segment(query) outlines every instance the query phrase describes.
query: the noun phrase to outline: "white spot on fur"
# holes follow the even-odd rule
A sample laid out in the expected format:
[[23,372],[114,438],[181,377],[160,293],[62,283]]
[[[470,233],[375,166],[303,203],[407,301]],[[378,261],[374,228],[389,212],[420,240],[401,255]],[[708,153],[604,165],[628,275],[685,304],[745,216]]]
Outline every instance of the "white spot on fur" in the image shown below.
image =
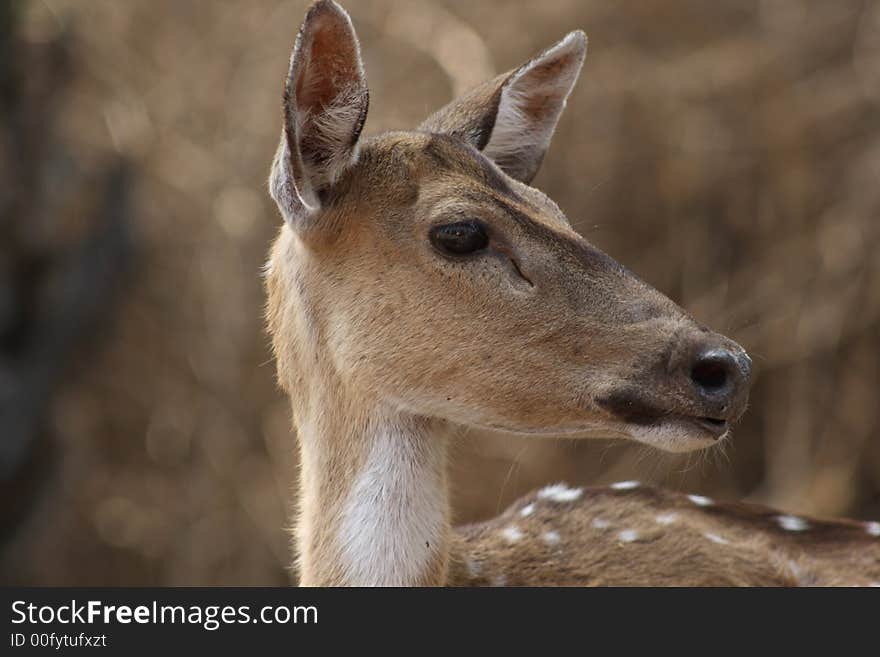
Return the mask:
[[611,484],[610,488],[617,490],[631,490],[639,487],[641,482],[631,480],[629,481],[624,481],[618,482]]
[[608,521],[602,518],[596,518],[592,520],[591,524],[593,528],[602,530],[606,529],[611,525]]
[[776,517],[777,522],[781,528],[787,531],[800,532],[809,529],[809,523],[804,519],[796,516],[788,515],[781,515]]
[[[788,555],[772,551],[767,553],[767,557],[780,571],[782,575],[790,577],[799,586],[826,586],[830,584],[824,578],[817,575],[817,572],[810,567],[809,562],[805,563],[792,558]],[[833,586],[843,586],[843,582],[836,582]]]
[[468,574],[471,578],[475,578],[479,576],[482,572],[482,568],[481,563],[477,561],[472,559],[466,559],[466,567]]
[[668,525],[672,524],[678,520],[678,514],[674,513],[669,513],[656,516],[655,521],[662,525]]
[[728,545],[730,541],[714,533],[704,533],[703,536],[708,540],[714,543],[722,545]]
[[639,540],[640,536],[639,531],[631,529],[627,529],[622,531],[618,533],[617,537],[620,542],[627,543],[631,543]]
[[865,523],[865,529],[868,534],[875,537],[880,537],[880,522],[873,521]]
[[535,506],[534,504],[528,504],[521,509],[520,514],[522,517],[526,517],[530,515],[534,512]]
[[541,536],[542,540],[549,545],[557,545],[560,541],[560,536],[558,532],[554,531],[546,531]]
[[552,501],[561,503],[574,501],[580,498],[583,492],[582,488],[577,488],[573,489],[562,483],[544,487],[538,492],[537,496],[542,499],[547,499]]
[[708,497],[699,495],[687,495],[688,499],[695,505],[703,507],[710,506],[714,503],[712,499]]
[[505,575],[500,575],[492,578],[492,586],[497,587],[505,587],[507,584],[507,579]]
[[786,565],[794,579],[801,583],[802,569],[800,565],[796,562],[792,560],[787,560]]
[[524,535],[522,531],[517,527],[512,525],[502,529],[500,533],[505,540],[510,543],[515,543],[522,539]]
[[441,541],[446,514],[446,502],[441,479],[444,462],[443,447],[401,426],[390,424],[375,428],[372,448],[347,497],[342,514],[338,537],[342,565],[347,584],[365,586],[408,586],[417,582],[437,553]]

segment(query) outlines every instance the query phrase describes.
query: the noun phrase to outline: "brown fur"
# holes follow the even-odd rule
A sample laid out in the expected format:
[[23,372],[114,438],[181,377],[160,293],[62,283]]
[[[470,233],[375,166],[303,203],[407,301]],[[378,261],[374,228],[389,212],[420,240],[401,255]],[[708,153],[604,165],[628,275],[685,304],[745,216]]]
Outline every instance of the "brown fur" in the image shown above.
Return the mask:
[[[695,392],[690,365],[698,352],[713,347],[745,358],[739,345],[696,324],[684,311],[575,233],[558,206],[526,183],[536,170],[584,57],[584,35],[575,32],[543,54],[440,111],[415,132],[390,133],[359,141],[367,95],[356,38],[346,13],[333,2],[321,0],[309,12],[295,46],[285,90],[283,131],[269,186],[285,219],[267,265],[268,321],[281,385],[290,396],[301,461],[297,546],[302,584],[481,584],[489,575],[465,577],[469,560],[511,584],[759,584],[794,584],[791,564],[802,559],[801,576],[813,567],[809,554],[832,555],[831,543],[782,540],[752,518],[687,509],[687,522],[659,530],[646,516],[682,506],[681,498],[660,492],[613,495],[593,491],[577,505],[538,504],[522,529],[530,539],[508,544],[500,533],[519,508],[483,525],[450,532],[445,453],[449,436],[462,427],[484,427],[545,436],[634,438],[674,452],[709,446],[714,440],[695,420],[704,416],[734,422],[746,407],[747,373],[724,395],[714,398]],[[477,254],[463,257],[440,253],[427,238],[433,226],[475,219],[483,222],[489,245]],[[643,538],[622,547],[588,527],[597,512],[639,529]],[[735,535],[738,551],[700,537],[710,529]],[[551,550],[533,537],[543,527],[555,527],[561,542]],[[523,130],[521,143],[510,139],[512,129]],[[840,580],[844,581],[850,561],[842,560]]]
[[[801,532],[781,528],[779,511],[755,505],[713,502],[701,507],[682,494],[639,485],[636,489],[585,488],[577,501],[557,502],[531,495],[516,502],[506,512],[488,522],[459,528],[454,541],[454,557],[449,584],[461,586],[511,585],[518,586],[791,586],[880,585],[880,538],[869,534],[864,523],[797,518],[806,524]],[[506,540],[502,531],[513,526],[524,534],[517,542]],[[559,541],[549,543],[541,537],[547,532],[557,532]],[[621,532],[637,532],[632,541],[621,540]],[[534,509],[524,518],[521,510],[531,505]]]

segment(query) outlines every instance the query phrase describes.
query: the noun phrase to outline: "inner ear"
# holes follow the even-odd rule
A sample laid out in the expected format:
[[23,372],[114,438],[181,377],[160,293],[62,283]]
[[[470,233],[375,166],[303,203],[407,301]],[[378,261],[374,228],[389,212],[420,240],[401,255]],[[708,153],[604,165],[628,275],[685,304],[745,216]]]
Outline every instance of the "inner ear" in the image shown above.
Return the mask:
[[303,35],[302,54],[303,62],[297,67],[295,92],[299,109],[317,112],[333,105],[338,95],[349,85],[360,86],[363,76],[359,47],[347,16],[340,16],[336,11],[317,12]]
[[319,207],[323,192],[337,180],[356,158],[358,141],[367,115],[369,96],[357,39],[351,22],[346,12],[332,0],[320,0],[309,9],[295,44],[285,85],[283,104],[283,132],[269,184],[272,194],[291,226],[302,228]]

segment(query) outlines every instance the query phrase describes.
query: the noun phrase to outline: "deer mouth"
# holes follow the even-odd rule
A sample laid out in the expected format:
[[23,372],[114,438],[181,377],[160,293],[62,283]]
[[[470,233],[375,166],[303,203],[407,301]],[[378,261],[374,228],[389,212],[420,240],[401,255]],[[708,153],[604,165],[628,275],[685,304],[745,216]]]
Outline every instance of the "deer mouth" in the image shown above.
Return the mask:
[[684,413],[654,405],[635,395],[623,393],[597,399],[597,404],[613,415],[616,420],[641,427],[680,427],[686,431],[697,433],[715,440],[719,440],[726,435],[730,427],[729,419],[713,416]]
[[729,424],[727,420],[709,417],[700,417],[680,416],[683,421],[694,425],[699,429],[707,433],[716,439],[723,437],[729,431]]
[[723,419],[703,416],[693,416],[666,412],[658,415],[650,421],[629,422],[645,428],[676,429],[681,433],[692,434],[715,441],[722,439],[729,432],[729,422]]

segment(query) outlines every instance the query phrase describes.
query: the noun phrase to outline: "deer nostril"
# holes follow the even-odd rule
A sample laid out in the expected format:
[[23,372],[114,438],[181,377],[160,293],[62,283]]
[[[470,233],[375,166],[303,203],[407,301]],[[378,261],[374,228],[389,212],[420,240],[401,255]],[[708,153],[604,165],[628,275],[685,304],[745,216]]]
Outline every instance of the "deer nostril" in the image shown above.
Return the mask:
[[731,352],[721,349],[714,349],[700,355],[692,366],[691,373],[691,379],[702,390],[709,393],[714,393],[726,388],[733,378],[737,362],[736,358]]

